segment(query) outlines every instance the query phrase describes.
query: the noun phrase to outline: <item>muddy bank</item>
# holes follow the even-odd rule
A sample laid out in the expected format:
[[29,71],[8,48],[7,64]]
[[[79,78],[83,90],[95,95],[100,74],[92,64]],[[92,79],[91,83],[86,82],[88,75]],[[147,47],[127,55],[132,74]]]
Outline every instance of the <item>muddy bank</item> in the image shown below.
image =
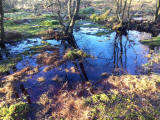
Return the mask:
[[12,43],[17,40],[20,39],[22,39],[23,36],[22,33],[15,31],[5,31],[5,42],[8,43]]

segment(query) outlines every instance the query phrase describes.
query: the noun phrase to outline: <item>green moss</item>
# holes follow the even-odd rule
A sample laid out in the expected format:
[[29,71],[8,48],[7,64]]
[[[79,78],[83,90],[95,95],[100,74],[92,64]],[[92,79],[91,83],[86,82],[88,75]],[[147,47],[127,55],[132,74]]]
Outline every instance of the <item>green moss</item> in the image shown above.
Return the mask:
[[51,44],[45,41],[40,42],[45,45],[51,45]]
[[37,51],[42,50],[47,47],[45,46],[47,45],[41,45],[37,46],[33,46],[29,48],[31,49],[28,51]]
[[122,23],[117,24],[113,25],[112,29],[115,30],[117,30],[122,27]]
[[42,21],[41,25],[46,26],[58,25],[59,23],[59,21],[57,20],[47,20],[43,22]]
[[27,120],[27,115],[29,111],[29,105],[28,104],[23,102],[19,102],[19,103],[14,104],[9,107],[10,108],[6,107],[0,107],[0,120]]
[[146,45],[151,46],[160,46],[160,37],[154,37],[151,39],[145,40],[141,40],[140,42]]
[[108,20],[109,15],[111,10],[107,10],[106,12],[100,15],[92,14],[90,17],[90,19],[96,22],[105,21],[107,18]]
[[[46,42],[47,41],[42,41],[42,45],[43,44],[45,45],[34,46],[30,47],[30,49],[25,51],[17,56],[20,56],[18,57],[23,56],[31,56],[36,54],[39,53],[43,52],[46,47],[46,46],[50,46],[50,43]],[[21,59],[20,58],[20,60],[21,60]]]
[[93,13],[90,17],[91,20],[95,21],[97,16],[99,15],[94,14]]
[[75,50],[71,50],[67,51],[67,52],[64,56],[63,58],[65,59],[72,60],[85,58],[90,56],[88,55],[84,52],[82,50],[74,49]]
[[100,20],[103,21],[107,19],[110,13],[110,9],[108,10],[104,13],[99,16]]

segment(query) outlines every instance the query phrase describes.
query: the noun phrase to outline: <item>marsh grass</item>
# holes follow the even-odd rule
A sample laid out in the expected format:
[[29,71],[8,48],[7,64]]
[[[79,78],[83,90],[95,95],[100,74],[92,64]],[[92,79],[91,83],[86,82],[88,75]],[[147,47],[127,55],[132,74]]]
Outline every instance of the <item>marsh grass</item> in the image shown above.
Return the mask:
[[160,37],[154,37],[151,39],[145,40],[141,40],[140,42],[146,45],[151,46],[160,46]]

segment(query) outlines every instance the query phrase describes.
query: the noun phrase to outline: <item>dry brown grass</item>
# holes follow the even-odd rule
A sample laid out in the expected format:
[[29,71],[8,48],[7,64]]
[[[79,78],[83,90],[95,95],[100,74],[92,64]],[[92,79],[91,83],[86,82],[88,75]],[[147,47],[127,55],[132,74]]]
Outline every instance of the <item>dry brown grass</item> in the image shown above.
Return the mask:
[[52,104],[52,106],[54,109],[52,113],[53,118],[57,119],[64,118],[66,120],[87,120],[88,118],[89,108],[85,106],[84,105],[84,100],[81,98],[80,98],[73,96],[73,94],[67,92],[63,92],[65,93],[61,93],[57,98],[57,101]]
[[88,94],[89,92],[90,84],[88,83],[82,85],[82,84],[77,85],[75,89],[73,90],[69,90],[67,89],[68,84],[66,82],[65,85],[64,83],[59,91],[55,94],[53,94],[53,91],[55,91],[55,89],[48,89],[48,91],[44,93],[40,96],[39,100],[37,103],[40,107],[42,109],[38,109],[38,111],[36,115],[37,120],[43,120],[45,117],[50,120],[58,120],[62,119],[67,120],[88,120],[88,115],[90,111],[90,107],[85,106],[85,102],[84,98],[79,95],[84,92],[84,90],[88,91]]
[[129,75],[115,76],[111,76],[103,82],[105,83],[103,84],[108,84],[108,83],[112,85],[115,89],[121,93],[126,94],[134,94],[144,97],[148,97],[153,98],[160,97],[156,95],[160,94],[160,86],[159,88],[158,84],[160,80],[160,77],[157,75],[151,74],[150,76],[144,75],[137,76],[135,75]]
[[24,79],[27,75],[31,75],[35,74],[39,72],[39,67],[27,67],[10,75],[4,77],[2,81],[3,82],[3,86],[0,89],[0,93],[4,94],[2,95],[4,96],[0,98],[0,106],[7,105],[9,105],[15,103],[21,99],[22,98],[18,95],[22,94],[22,92],[20,88],[20,85],[25,81]]

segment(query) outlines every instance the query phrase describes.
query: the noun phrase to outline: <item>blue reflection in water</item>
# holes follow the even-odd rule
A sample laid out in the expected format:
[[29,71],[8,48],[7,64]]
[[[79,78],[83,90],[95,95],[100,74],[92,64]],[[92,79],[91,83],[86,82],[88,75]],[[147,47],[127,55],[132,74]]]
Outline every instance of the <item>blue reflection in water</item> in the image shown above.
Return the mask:
[[[146,46],[142,45],[139,41],[140,39],[141,33],[136,31],[129,31],[128,33],[128,37],[124,36],[120,37],[119,35],[117,39],[116,38],[116,34],[117,33],[113,32],[108,35],[106,35],[96,36],[96,31],[99,32],[99,29],[95,28],[89,28],[83,27],[76,31],[74,32],[75,38],[79,47],[89,54],[90,54],[96,57],[98,59],[86,59],[84,63],[85,69],[89,78],[94,79],[95,79],[99,78],[100,74],[104,72],[111,73],[116,71],[116,68],[122,70],[123,68],[123,72],[126,72],[132,74],[137,74],[138,72],[139,67],[143,64],[147,62],[147,58],[145,58],[145,56],[148,52],[149,50]],[[100,29],[101,32],[103,32],[103,29]],[[122,42],[122,48],[121,45],[120,45]],[[123,49],[121,52],[121,48]],[[106,31],[105,29],[104,32]],[[122,51],[122,56],[121,54]]]

